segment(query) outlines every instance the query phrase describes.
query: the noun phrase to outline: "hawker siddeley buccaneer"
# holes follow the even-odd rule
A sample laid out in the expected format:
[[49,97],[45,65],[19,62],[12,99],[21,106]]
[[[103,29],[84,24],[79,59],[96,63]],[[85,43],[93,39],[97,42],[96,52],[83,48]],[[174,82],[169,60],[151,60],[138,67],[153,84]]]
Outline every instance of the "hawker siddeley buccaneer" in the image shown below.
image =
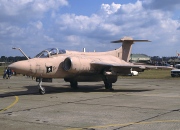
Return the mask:
[[106,89],[112,90],[112,83],[116,82],[119,75],[126,75],[131,73],[131,69],[136,71],[141,72],[150,67],[150,66],[139,65],[135,65],[129,62],[131,52],[132,44],[135,42],[150,42],[147,40],[134,40],[130,37],[125,37],[116,41],[112,41],[112,43],[121,43],[122,41],[122,46],[118,49],[110,51],[104,52],[82,52],[70,51],[56,48],[52,48],[44,50],[37,55],[34,58],[26,60],[13,63],[8,66],[12,69],[17,73],[25,74],[26,75],[36,77],[36,80],[38,80],[39,84],[38,86],[40,95],[45,93],[45,89],[41,86],[42,82],[52,81],[52,78],[63,78],[66,82],[70,82],[71,88],[76,89],[78,88],[78,82],[90,82],[103,81]]

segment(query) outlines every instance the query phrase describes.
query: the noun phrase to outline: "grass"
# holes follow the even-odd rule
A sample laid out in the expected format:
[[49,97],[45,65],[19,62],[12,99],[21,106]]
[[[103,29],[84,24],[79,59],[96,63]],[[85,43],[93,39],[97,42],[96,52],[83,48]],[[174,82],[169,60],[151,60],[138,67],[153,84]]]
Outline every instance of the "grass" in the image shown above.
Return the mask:
[[[143,72],[139,73],[139,75],[137,76],[118,76],[121,78],[126,78],[141,79],[180,79],[178,78],[172,78],[171,76],[171,72],[170,74],[171,70],[162,70],[158,69],[160,70],[146,70]],[[0,66],[0,75],[3,75],[4,70],[4,66]]]
[[3,75],[4,73],[4,66],[0,66],[0,75]]
[[142,76],[143,79],[143,77],[146,78],[152,78],[157,79],[166,78],[164,79],[172,78],[171,75],[171,70],[162,70],[158,69],[160,70],[148,70],[138,76]]

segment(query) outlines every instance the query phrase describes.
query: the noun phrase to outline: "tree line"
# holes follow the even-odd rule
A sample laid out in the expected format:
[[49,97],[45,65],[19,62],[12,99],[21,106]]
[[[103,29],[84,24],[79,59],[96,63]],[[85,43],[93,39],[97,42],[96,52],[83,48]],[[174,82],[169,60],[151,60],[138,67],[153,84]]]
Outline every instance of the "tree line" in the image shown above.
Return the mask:
[[10,63],[19,61],[23,60],[27,60],[27,58],[23,56],[17,56],[13,57],[11,56],[9,57],[3,56],[0,57],[0,62],[9,62]]

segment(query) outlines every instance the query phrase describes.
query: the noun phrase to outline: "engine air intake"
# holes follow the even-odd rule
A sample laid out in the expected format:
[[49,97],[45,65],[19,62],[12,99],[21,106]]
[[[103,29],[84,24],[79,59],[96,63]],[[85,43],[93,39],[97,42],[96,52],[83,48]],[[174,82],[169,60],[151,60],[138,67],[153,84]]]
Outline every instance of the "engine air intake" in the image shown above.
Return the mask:
[[70,58],[69,57],[64,60],[63,68],[65,71],[69,71],[70,70],[72,66],[72,62]]

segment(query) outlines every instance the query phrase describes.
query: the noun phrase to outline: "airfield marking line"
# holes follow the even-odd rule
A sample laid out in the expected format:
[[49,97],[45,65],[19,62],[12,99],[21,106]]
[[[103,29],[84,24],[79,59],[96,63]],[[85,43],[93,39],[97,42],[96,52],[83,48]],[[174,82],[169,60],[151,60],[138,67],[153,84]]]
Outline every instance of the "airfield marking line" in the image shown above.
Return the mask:
[[[11,104],[5,108],[0,110],[0,112],[6,111],[7,110],[15,105],[19,100],[18,96],[14,95],[12,92],[12,96],[13,94],[15,98],[15,101]],[[0,90],[0,91],[5,92],[7,91],[4,91]]]
[[180,120],[160,120],[158,121],[141,122],[136,122],[121,124],[113,124],[101,126],[96,126],[92,127],[94,126],[89,127],[79,128],[70,128],[65,130],[82,130],[86,128],[86,129],[95,128],[103,128],[112,127],[116,127],[120,126],[121,127],[131,125],[141,125],[146,124],[161,123],[167,123],[176,122],[180,122]]

